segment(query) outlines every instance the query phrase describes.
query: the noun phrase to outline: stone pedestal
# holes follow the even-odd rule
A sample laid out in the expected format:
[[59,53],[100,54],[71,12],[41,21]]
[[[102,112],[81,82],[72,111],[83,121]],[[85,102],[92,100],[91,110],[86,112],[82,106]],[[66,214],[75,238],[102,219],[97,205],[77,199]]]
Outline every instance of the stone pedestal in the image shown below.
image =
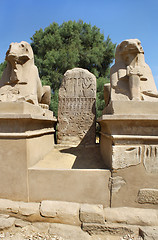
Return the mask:
[[[144,115],[103,115],[99,121],[101,125],[101,150],[102,156],[106,165],[111,169],[121,169],[130,166],[137,165],[142,161],[144,165],[148,172],[158,171],[158,163],[156,159],[157,155],[158,139],[158,115],[148,115],[142,114]],[[150,156],[150,166],[147,166],[148,160]]]
[[6,103],[0,103],[0,170],[0,198],[8,198],[13,200],[17,200],[28,201],[29,197],[28,174],[28,168],[32,166],[44,157],[48,152],[52,150],[54,142],[54,125],[56,121],[51,111],[42,109],[41,107],[30,104],[30,103],[23,102],[19,103],[15,102]]
[[[147,192],[152,189],[152,192],[157,191],[158,173],[158,116],[157,111],[158,107],[158,103],[146,102],[135,102],[130,102],[132,108],[127,108],[127,113],[123,115],[123,103],[120,107],[120,114],[117,114],[118,108],[117,104],[113,103],[113,110],[114,114],[107,114],[102,116],[99,120],[101,127],[101,135],[100,148],[102,156],[106,165],[111,170],[112,174],[110,183],[111,195],[111,206],[114,207],[125,206],[146,207],[148,208],[157,206],[150,203],[148,199],[141,201],[139,192],[143,189]],[[149,109],[150,114],[144,114],[144,108]],[[140,114],[134,114],[133,107],[135,104],[135,112],[139,110]]]

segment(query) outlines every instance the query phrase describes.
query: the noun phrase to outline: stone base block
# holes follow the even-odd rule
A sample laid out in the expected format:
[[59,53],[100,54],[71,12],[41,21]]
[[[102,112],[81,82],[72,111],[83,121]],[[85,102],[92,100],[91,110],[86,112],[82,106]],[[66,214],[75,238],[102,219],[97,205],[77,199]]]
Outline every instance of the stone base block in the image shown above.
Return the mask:
[[154,114],[158,114],[158,102],[154,101],[151,102],[147,101],[137,101],[131,100],[133,101],[113,101],[104,109],[103,114],[120,114],[124,115],[125,113],[128,114],[132,114],[137,115],[144,114],[148,113],[149,115]]
[[112,235],[121,236],[129,234],[129,235],[133,234],[137,234],[138,232],[138,228],[137,226],[125,225],[110,223],[101,224],[93,223],[83,223],[82,228],[85,231],[91,235],[97,235],[95,234],[102,235]]
[[150,115],[146,114],[142,115],[119,115],[115,115],[104,115],[98,120],[101,125],[101,136],[100,147],[102,156],[106,165],[111,169],[120,169],[139,164],[142,160],[147,172],[158,172],[158,164],[157,160],[158,150],[158,115]]
[[110,171],[104,170],[70,169],[61,170],[57,169],[42,169],[33,167],[29,169],[29,201],[53,200],[58,201],[63,201],[84,203],[95,204],[101,204],[105,206],[109,206],[110,202],[110,192],[108,188],[108,183],[110,175]]
[[43,158],[47,153],[53,149],[54,143],[54,125],[56,121],[51,111],[42,109],[38,106],[28,103],[24,102],[19,103],[13,102],[15,103],[0,103],[0,198],[5,198],[14,200],[27,201],[29,200],[28,191],[28,167],[32,166]]
[[[144,164],[140,164],[136,166],[132,166],[127,168],[115,170],[112,172],[111,197],[111,206],[114,207],[128,207],[149,208],[157,208],[158,210],[158,205],[156,199],[157,199],[156,195],[157,191],[158,175],[154,173],[148,173],[145,169],[143,165]],[[142,191],[142,189],[150,189],[151,187],[154,191]],[[122,179],[121,183],[120,179]]]
[[144,239],[142,240],[157,240],[158,238],[158,227],[140,227],[139,232],[140,236]]

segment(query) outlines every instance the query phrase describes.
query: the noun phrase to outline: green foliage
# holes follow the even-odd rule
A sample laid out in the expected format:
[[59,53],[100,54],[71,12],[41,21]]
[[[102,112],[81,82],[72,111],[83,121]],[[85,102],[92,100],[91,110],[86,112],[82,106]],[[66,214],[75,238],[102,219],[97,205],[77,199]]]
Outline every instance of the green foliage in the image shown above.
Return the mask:
[[0,79],[1,79],[3,72],[7,64],[7,62],[5,61],[2,63],[0,63]]
[[55,22],[43,30],[41,29],[35,33],[31,39],[32,41],[31,45],[33,49],[35,57],[35,63],[39,70],[39,74],[41,79],[44,84],[50,85],[54,93],[52,99],[51,108],[55,113],[57,117],[57,94],[64,74],[66,70],[71,69],[75,67],[79,67],[87,69],[96,76],[97,80],[97,116],[101,116],[101,112],[104,107],[103,92],[103,86],[109,79],[109,66],[113,61],[114,57],[115,43],[114,45],[108,35],[107,40],[104,40],[104,34],[101,33],[99,28],[95,26],[92,27],[91,24],[84,23],[81,19],[78,22],[74,21],[65,22],[61,25],[59,25]]
[[56,117],[58,114],[58,92],[60,91],[56,90],[55,91],[52,95],[51,98],[50,111],[51,109]]

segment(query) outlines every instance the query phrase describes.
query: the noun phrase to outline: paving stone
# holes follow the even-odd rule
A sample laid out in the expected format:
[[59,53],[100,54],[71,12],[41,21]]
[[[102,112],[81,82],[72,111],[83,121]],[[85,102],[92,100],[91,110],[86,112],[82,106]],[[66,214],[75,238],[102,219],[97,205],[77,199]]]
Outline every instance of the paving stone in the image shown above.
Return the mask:
[[104,217],[103,205],[99,205],[85,204],[81,204],[80,209],[80,221],[86,223],[101,223],[103,224],[105,222]]
[[13,201],[6,199],[0,199],[0,212],[3,213],[18,213],[19,209],[19,205],[18,202]]
[[67,202],[53,201],[46,201],[41,201],[40,212],[43,217],[49,218],[50,222],[61,223],[73,225],[81,225],[81,223],[79,219],[79,210],[80,204],[76,203]]
[[58,236],[64,239],[65,240],[90,240],[91,238],[88,233],[86,233],[83,231],[82,230],[79,226],[74,226],[63,224],[51,223],[53,224],[50,224],[49,234],[51,234],[58,237]]
[[51,223],[41,222],[35,222],[31,224],[38,229],[43,232],[48,232],[48,231],[50,224]]
[[15,222],[15,218],[9,217],[11,218],[5,218],[1,217],[0,220],[0,230],[1,230],[12,227],[13,226]]
[[158,225],[158,210],[154,209],[149,209],[135,208],[125,207],[122,207],[118,208],[106,208],[104,209],[104,213],[105,221],[115,223],[119,223],[132,225],[149,226],[154,226]]
[[31,203],[20,202],[19,205],[19,215],[21,215],[25,217],[25,219],[28,218],[28,220],[32,221],[36,221],[40,219],[40,215],[39,208],[40,204],[38,203],[33,203],[29,202]]
[[24,221],[20,219],[15,219],[15,226],[17,227],[21,227],[21,228],[25,227],[29,225],[31,225],[31,223],[27,221]]
[[83,223],[82,225],[82,229],[87,232],[91,235],[96,234],[109,234],[122,236],[121,235],[133,234],[137,234],[138,232],[138,228],[137,226],[125,225],[110,223],[101,224],[93,223]]
[[140,236],[142,236],[143,240],[158,240],[158,227],[140,227],[139,232],[140,230]]

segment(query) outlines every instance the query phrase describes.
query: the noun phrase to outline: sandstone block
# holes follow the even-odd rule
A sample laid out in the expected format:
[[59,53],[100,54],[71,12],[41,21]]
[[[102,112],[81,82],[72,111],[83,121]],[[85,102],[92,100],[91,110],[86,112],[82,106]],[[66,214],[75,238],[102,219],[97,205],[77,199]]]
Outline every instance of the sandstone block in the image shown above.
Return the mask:
[[36,222],[32,223],[32,226],[36,228],[42,232],[48,232],[48,228],[49,230],[50,223],[44,222]]
[[121,188],[123,186],[127,183],[125,181],[121,176],[117,176],[115,177],[110,177],[109,179],[109,183],[108,187],[109,185],[109,190],[113,192],[112,193],[118,192]]
[[3,229],[12,227],[15,222],[15,218],[10,217],[8,218],[4,217],[0,217],[0,230],[4,230]]
[[113,146],[112,151],[113,151],[112,160],[112,168],[115,169],[125,168],[133,165],[137,165],[140,164],[141,160],[141,151],[142,151],[140,146]]
[[105,221],[104,222],[104,218],[103,214],[104,214],[103,210],[103,206],[101,205],[97,205],[85,204],[81,204],[80,211],[80,221],[86,223],[102,223],[102,225]]
[[18,215],[16,216],[23,219],[26,219],[30,221],[39,221],[41,218],[39,210],[39,203],[29,203],[23,202],[13,201],[6,199],[0,199],[0,212],[3,213],[8,214],[12,216]]
[[104,211],[104,216],[106,221],[108,222],[115,223],[119,223],[132,225],[149,226],[157,226],[158,224],[158,210],[152,209],[131,208],[129,208],[131,207],[124,207],[120,208],[105,208]]
[[63,224],[59,224],[53,223],[54,224],[50,224],[50,226],[49,233],[53,235],[61,238],[65,240],[79,240],[83,239],[86,240],[90,240],[91,238],[88,234],[83,231],[82,230],[80,227],[67,225]]
[[13,201],[6,199],[0,199],[0,212],[3,213],[13,213],[17,214],[19,210],[19,206],[18,202]]
[[15,219],[15,226],[18,227],[22,228],[25,227],[29,225],[31,225],[31,223],[27,221],[24,221],[20,219]]
[[134,234],[137,232],[138,232],[138,227],[134,226],[123,225],[110,223],[101,224],[93,223],[83,223],[82,225],[82,229],[87,232],[91,235],[96,234],[100,234],[100,235],[104,234],[119,235]]
[[140,189],[138,193],[138,203],[143,204],[147,203],[152,204],[158,204],[158,189],[149,189],[145,188],[147,189]]
[[157,240],[158,238],[158,227],[140,227],[139,231],[140,235],[143,239],[144,240]]
[[41,202],[40,211],[41,215],[44,217],[50,218],[50,222],[61,223],[63,223],[73,225],[79,225],[81,224],[79,218],[79,206],[81,206],[77,203],[66,202],[54,201],[53,201],[46,200]]
[[38,203],[30,203],[20,202],[19,205],[19,214],[20,214],[24,216],[39,215],[39,208],[40,204]]

